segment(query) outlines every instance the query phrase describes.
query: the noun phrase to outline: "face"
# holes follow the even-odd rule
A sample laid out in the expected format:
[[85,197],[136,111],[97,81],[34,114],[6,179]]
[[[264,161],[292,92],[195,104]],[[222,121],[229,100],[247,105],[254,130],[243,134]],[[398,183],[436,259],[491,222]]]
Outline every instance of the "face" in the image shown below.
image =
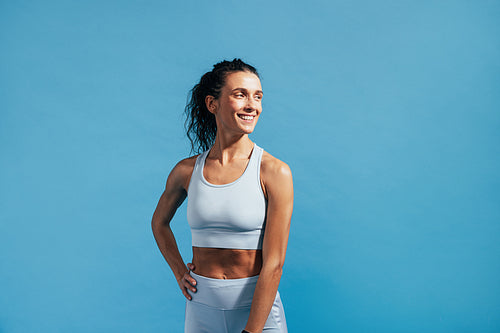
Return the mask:
[[208,110],[215,115],[218,130],[222,130],[236,134],[250,134],[254,129],[262,109],[261,103],[263,95],[261,84],[259,78],[254,74],[249,72],[239,71],[227,75],[225,84],[218,99],[214,99],[213,96],[207,96],[206,101]]

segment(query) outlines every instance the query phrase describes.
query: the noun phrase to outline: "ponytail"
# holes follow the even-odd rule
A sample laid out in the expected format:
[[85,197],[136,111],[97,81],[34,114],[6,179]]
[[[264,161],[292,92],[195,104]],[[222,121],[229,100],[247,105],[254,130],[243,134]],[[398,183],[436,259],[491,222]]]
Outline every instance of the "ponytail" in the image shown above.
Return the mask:
[[223,61],[214,65],[212,71],[206,73],[201,77],[200,82],[193,87],[190,91],[190,97],[184,111],[186,118],[185,125],[186,133],[191,144],[191,152],[200,153],[209,149],[214,144],[217,131],[215,116],[207,109],[205,101],[206,96],[212,96],[217,100],[224,86],[227,75],[233,72],[246,71],[259,76],[257,70],[252,66],[245,63],[240,59],[237,58],[232,61]]

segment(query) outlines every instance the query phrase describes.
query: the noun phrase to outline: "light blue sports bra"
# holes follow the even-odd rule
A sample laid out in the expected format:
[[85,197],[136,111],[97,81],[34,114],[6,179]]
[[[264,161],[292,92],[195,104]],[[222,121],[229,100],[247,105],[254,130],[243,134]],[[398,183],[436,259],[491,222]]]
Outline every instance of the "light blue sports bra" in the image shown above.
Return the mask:
[[267,202],[263,193],[260,181],[260,167],[263,150],[255,144],[247,166],[243,174],[236,180],[227,184],[217,185],[209,183],[203,176],[203,171],[208,150],[198,156],[193,170],[188,189],[187,219],[191,228],[192,240],[192,246],[214,248],[247,249],[261,249],[265,226]]

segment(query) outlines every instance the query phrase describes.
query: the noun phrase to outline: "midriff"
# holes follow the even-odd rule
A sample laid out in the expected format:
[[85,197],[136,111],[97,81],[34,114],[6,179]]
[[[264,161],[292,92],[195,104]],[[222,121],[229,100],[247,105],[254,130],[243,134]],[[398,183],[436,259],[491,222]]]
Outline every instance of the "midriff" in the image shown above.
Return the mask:
[[259,274],[262,267],[262,250],[225,249],[219,248],[215,248],[193,247],[193,258],[192,262],[195,266],[194,273],[210,278],[221,279],[233,279],[251,277]]

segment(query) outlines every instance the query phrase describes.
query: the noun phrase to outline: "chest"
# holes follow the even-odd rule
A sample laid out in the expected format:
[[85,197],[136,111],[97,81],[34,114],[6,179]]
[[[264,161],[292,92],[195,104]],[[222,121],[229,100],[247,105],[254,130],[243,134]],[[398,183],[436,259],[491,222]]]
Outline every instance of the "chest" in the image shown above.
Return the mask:
[[207,159],[202,172],[205,179],[210,183],[216,185],[222,185],[234,182],[242,176],[248,166],[249,160],[247,159],[236,160],[226,164],[227,165],[223,165],[217,160],[213,160]]

